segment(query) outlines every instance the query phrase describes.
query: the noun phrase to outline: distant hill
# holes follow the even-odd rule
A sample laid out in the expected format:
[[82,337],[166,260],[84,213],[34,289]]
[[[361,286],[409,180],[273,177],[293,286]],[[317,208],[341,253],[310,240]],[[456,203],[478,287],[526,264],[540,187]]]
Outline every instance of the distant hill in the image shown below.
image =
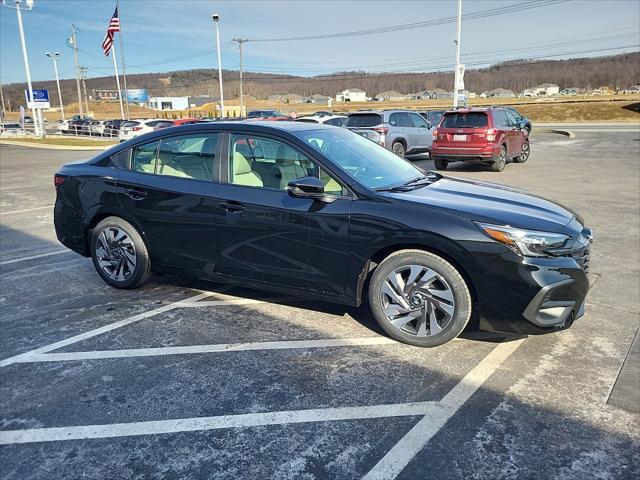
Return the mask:
[[[594,88],[606,86],[616,89],[640,83],[640,52],[609,56],[563,60],[517,60],[496,64],[491,67],[466,71],[465,84],[468,90],[479,93],[496,88],[505,88],[517,92],[544,83],[555,83],[561,87]],[[433,88],[452,89],[454,72],[411,73],[389,73],[341,72],[323,76],[307,77],[249,72],[244,73],[244,93],[260,99],[273,94],[295,93],[301,95],[320,94],[332,96],[346,88],[360,88],[372,96],[382,91],[392,90],[404,93],[411,93]],[[217,69],[193,69],[160,73],[132,74],[127,76],[128,88],[146,88],[152,96],[217,95]],[[24,84],[3,85],[5,100],[15,111],[16,105],[24,104]],[[239,71],[224,71],[225,97],[232,98],[239,95]],[[115,89],[114,77],[89,78],[86,82],[89,93],[94,89]],[[77,100],[75,78],[60,81],[65,104]],[[56,104],[55,81],[34,82],[34,88],[49,88]]]

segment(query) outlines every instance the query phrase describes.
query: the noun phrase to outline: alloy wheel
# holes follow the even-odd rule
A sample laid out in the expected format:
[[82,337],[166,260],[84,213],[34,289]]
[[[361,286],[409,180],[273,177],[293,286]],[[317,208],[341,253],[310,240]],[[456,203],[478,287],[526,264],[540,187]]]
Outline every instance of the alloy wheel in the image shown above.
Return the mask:
[[525,141],[523,145],[522,150],[520,157],[520,162],[525,162],[528,158],[530,151],[530,147],[529,142]]
[[101,231],[96,240],[96,256],[99,266],[106,275],[113,280],[118,281],[123,281],[129,278],[135,270],[136,264],[136,253],[134,245],[130,237],[121,229],[117,227],[107,227]]
[[455,311],[455,303],[453,290],[443,277],[432,269],[418,265],[406,265],[395,270],[387,277],[382,285],[380,298],[385,315],[390,324],[404,333],[420,337],[426,337],[436,335],[448,326],[452,319]]

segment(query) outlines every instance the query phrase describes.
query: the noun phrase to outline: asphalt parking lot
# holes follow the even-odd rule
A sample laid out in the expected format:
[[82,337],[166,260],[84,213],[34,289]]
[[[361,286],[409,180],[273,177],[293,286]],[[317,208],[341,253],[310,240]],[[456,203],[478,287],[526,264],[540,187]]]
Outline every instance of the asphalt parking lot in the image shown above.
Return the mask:
[[[475,167],[451,166],[449,174],[514,185],[578,209],[596,234],[591,260],[592,284],[586,315],[565,331],[529,338],[470,332],[442,347],[426,350],[399,344],[384,337],[366,308],[352,308],[165,276],[135,291],[118,291],[101,282],[90,261],[64,249],[56,240],[52,224],[53,174],[62,163],[88,157],[92,153],[0,146],[0,478],[7,479],[400,479],[619,479],[640,477],[640,376],[632,355],[622,368],[640,324],[640,129],[623,128],[607,132],[576,129],[576,139],[534,132],[531,159],[525,164],[509,164],[501,174]],[[430,160],[416,160],[423,168],[434,168]]]

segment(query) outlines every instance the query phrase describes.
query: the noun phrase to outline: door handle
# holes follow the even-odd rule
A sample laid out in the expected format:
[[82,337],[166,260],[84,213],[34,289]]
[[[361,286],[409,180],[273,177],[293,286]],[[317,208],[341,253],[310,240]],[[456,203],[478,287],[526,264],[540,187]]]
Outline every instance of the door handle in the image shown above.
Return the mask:
[[230,202],[224,202],[220,203],[220,207],[226,210],[227,213],[237,213],[241,212],[245,210],[245,208],[241,203],[233,201],[228,201]]
[[125,195],[131,199],[136,201],[145,199],[147,196],[147,192],[144,190],[137,189],[131,188],[125,188]]

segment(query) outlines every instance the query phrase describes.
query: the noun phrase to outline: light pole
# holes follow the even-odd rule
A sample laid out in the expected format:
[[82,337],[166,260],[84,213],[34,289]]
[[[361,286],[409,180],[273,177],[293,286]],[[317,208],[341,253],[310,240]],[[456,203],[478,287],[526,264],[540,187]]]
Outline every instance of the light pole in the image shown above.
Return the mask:
[[224,106],[223,83],[222,77],[221,54],[220,43],[219,22],[220,18],[219,14],[215,13],[211,16],[216,27],[217,52],[218,64],[219,86],[220,97],[221,117],[225,116],[224,115]]
[[[29,65],[25,39],[22,18],[22,14],[20,6],[22,0],[15,0],[16,7],[11,7],[6,4],[7,0],[2,0],[2,6],[16,9],[18,22],[21,44],[24,62],[28,89],[28,99],[31,104],[32,116],[34,124],[34,134],[37,136],[43,136],[43,133],[37,117],[34,99]],[[33,7],[33,0],[26,0],[26,10],[30,11]]]
[[65,120],[63,101],[61,93],[57,63],[57,59],[61,54],[58,52],[46,52],[46,56],[52,59],[53,61],[55,75],[59,99],[61,114],[61,120]]
[[239,44],[240,62],[239,66],[240,66],[239,76],[240,86],[240,117],[244,116],[243,84],[243,45],[249,40],[237,38],[233,40]]
[[461,71],[460,60],[461,36],[461,26],[462,4],[462,0],[458,0],[457,13],[457,28],[456,49],[456,64],[454,76],[454,89],[453,108],[457,108],[459,103],[458,92],[461,81],[460,75]]

